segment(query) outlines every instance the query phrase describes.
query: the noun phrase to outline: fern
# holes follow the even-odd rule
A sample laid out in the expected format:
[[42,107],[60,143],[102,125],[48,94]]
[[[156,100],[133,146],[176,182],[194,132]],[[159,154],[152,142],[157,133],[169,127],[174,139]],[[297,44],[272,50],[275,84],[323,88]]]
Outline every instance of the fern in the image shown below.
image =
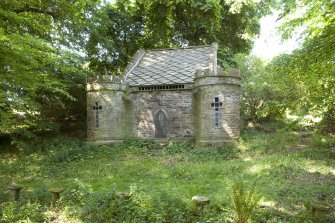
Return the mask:
[[236,181],[238,182],[235,182],[232,188],[232,196],[234,207],[235,212],[236,210],[236,217],[238,222],[241,223],[245,223],[250,222],[254,209],[256,208],[259,203],[261,196],[256,192],[255,187],[256,183],[254,182],[250,189],[251,190],[246,190],[245,184],[241,181]]

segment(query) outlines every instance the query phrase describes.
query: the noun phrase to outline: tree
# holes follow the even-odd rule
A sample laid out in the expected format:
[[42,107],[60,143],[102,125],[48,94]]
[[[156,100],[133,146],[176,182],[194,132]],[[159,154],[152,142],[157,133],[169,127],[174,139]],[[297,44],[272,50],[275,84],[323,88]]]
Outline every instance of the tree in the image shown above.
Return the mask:
[[287,105],[285,102],[288,98],[282,90],[282,86],[275,81],[266,69],[266,63],[261,59],[253,55],[235,54],[234,60],[241,74],[241,111],[243,120],[247,121],[257,122],[272,119],[282,118],[284,116]]
[[135,7],[131,1],[117,1],[115,4],[102,7],[93,14],[90,24],[89,35],[89,39],[86,45],[86,49],[89,62],[89,68],[96,74],[110,74],[121,73],[122,69],[124,68],[131,57],[140,47],[140,41],[143,36],[143,19],[141,16],[141,7]]
[[29,136],[27,129],[49,129],[53,127],[56,119],[78,115],[83,112],[70,113],[68,108],[79,106],[79,110],[84,110],[82,106],[75,102],[83,95],[79,91],[83,90],[85,75],[82,65],[83,61],[75,50],[78,49],[83,39],[81,38],[89,12],[93,10],[98,1],[89,1],[43,0],[39,1],[31,0],[22,1],[18,0],[5,0],[0,2],[0,129],[0,133],[23,133]]
[[222,67],[226,62],[231,63],[234,54],[240,52],[247,52],[251,49],[253,37],[259,32],[259,18],[264,14],[269,12],[269,5],[265,0],[257,4],[252,1],[233,1],[207,0],[203,1],[193,0],[164,1],[152,0],[137,0],[133,1],[125,0],[120,0],[112,4],[102,7],[93,18],[87,48],[91,70],[98,73],[120,74],[125,67],[131,56],[140,48],[159,48],[210,44],[213,42],[218,42],[220,47],[218,52],[219,56],[219,63]]
[[[296,29],[304,29],[303,42],[302,46],[289,55],[282,55],[277,58],[268,66],[267,71],[272,74],[272,79],[282,86],[290,102],[286,104],[292,109],[302,109],[308,112],[323,116],[323,121],[324,131],[335,132],[335,128],[330,126],[335,123],[335,63],[334,59],[335,53],[335,6],[333,1],[324,1],[306,0],[304,1],[285,1],[281,2],[280,7],[284,10],[280,18],[285,21],[281,29],[284,38],[290,36]],[[304,13],[297,14],[298,9]]]

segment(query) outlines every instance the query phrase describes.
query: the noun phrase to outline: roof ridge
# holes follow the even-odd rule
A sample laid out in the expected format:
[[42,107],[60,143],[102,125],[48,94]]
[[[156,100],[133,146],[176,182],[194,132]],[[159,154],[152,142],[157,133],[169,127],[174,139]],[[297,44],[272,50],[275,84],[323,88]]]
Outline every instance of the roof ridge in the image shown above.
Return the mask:
[[197,45],[195,46],[180,47],[172,48],[165,48],[149,49],[145,49],[146,52],[151,51],[155,51],[170,50],[182,50],[187,49],[202,48],[212,47],[212,45]]

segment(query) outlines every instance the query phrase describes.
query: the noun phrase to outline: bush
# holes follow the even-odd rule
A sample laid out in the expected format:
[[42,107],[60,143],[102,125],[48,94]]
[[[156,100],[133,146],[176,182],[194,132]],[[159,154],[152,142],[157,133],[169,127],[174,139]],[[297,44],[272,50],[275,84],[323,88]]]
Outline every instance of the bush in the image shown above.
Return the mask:
[[217,206],[213,205],[206,207],[201,215],[194,211],[190,202],[185,202],[178,198],[174,197],[167,193],[163,193],[159,196],[153,198],[139,189],[135,187],[131,189],[131,197],[128,199],[121,199],[117,197],[115,191],[92,194],[83,209],[82,219],[85,219],[85,222],[118,222],[122,223],[141,222],[171,222],[175,223],[190,222],[221,222],[223,217],[221,214],[222,210]]
[[211,160],[216,161],[229,160],[233,159],[238,157],[237,156],[238,150],[236,145],[232,143],[227,143],[222,146],[218,148],[208,148],[194,147],[193,145],[186,143],[181,143],[176,142],[172,143],[168,143],[170,144],[165,148],[162,150],[163,155],[167,155],[172,157],[175,158],[179,158],[180,160],[193,161],[206,161]]
[[335,147],[335,136],[331,136],[316,134],[315,134],[309,139],[310,141],[311,147],[320,149],[325,148]]
[[49,206],[51,203],[51,194],[46,186],[41,186],[31,191],[33,192],[24,193],[22,197],[22,202],[29,202],[40,203],[38,204]]
[[335,107],[333,107],[325,112],[324,112],[322,121],[319,123],[318,127],[320,132],[324,134],[331,134],[329,133],[335,134]]
[[129,139],[125,139],[123,143],[117,146],[117,150],[118,149],[124,152],[128,152],[134,154],[142,155],[147,153],[149,150],[154,148],[157,146],[155,142],[152,140],[147,140]]
[[241,141],[248,145],[250,152],[255,153],[259,155],[268,154],[276,154],[284,152],[286,153],[288,148],[296,148],[300,142],[299,135],[293,132],[287,132],[281,131],[274,133],[256,133],[251,130],[247,130],[243,135]]
[[94,194],[90,197],[86,204],[83,208],[83,214],[82,218],[85,219],[85,222],[110,222],[111,220],[114,222],[154,222],[155,217],[157,217],[155,213],[155,207],[153,204],[152,199],[140,192],[140,191],[136,189],[131,192],[131,198],[127,199],[117,197],[115,190],[107,192],[102,192]]
[[164,148],[163,153],[166,155],[184,154],[186,154],[192,152],[192,148],[193,149],[195,148],[190,144],[182,142],[171,142]]
[[76,178],[70,187],[69,187],[63,192],[60,200],[63,204],[73,206],[83,206],[87,200],[88,197],[91,196],[92,192],[86,187],[84,183],[77,179]]

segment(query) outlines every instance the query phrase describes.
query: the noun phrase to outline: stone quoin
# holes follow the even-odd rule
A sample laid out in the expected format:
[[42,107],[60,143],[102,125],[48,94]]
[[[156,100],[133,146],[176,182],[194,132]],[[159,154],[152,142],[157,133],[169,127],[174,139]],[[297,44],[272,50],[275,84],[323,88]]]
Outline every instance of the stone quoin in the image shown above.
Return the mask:
[[121,142],[127,138],[193,141],[198,144],[215,145],[238,140],[239,136],[240,108],[240,76],[237,70],[231,69],[225,72],[217,66],[217,43],[211,45],[169,49],[140,50],[136,53],[123,74],[119,76],[104,75],[100,76],[88,77],[87,82],[87,112],[88,140],[99,142]]

